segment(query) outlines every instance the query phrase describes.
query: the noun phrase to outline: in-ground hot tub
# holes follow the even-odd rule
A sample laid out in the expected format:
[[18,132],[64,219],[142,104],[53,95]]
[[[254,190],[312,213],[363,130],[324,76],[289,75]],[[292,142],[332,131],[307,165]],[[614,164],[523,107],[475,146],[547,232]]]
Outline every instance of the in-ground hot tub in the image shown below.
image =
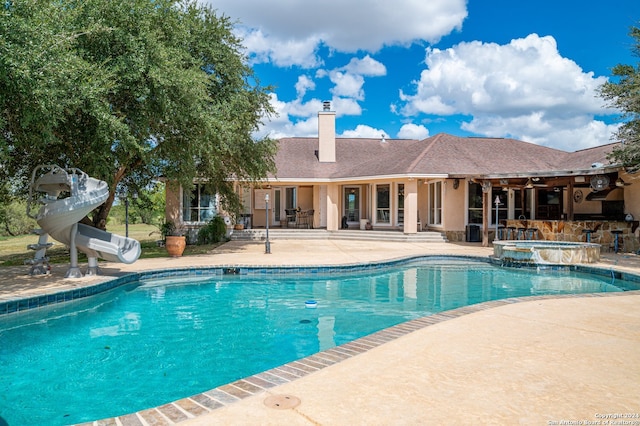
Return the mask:
[[493,244],[495,257],[504,261],[518,263],[551,264],[560,264],[565,265],[591,263],[599,262],[601,245],[592,243],[549,241],[531,241],[505,240],[503,241],[494,241]]

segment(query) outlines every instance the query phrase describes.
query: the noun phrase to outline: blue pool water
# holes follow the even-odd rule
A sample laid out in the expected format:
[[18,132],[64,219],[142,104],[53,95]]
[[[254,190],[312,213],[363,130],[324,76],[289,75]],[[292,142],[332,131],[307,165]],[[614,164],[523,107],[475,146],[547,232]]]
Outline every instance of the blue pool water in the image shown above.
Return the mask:
[[[273,277],[239,276],[228,275],[196,281],[174,280],[136,283],[98,296],[34,311],[0,317],[0,424],[4,421],[10,425],[38,424],[49,425],[76,423],[125,414],[183,398],[321,351],[411,319],[471,304],[503,298],[547,294],[604,292],[638,288],[638,284],[583,274],[555,271],[539,272],[528,269],[504,269],[480,262],[439,261],[430,261],[354,275],[297,275]],[[318,301],[315,310],[304,307],[307,300]]]

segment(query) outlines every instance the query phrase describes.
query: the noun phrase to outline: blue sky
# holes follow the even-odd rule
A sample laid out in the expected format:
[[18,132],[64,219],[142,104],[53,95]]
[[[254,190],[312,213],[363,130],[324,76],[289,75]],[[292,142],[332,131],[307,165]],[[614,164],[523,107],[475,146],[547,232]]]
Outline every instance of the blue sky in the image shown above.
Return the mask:
[[619,63],[636,65],[640,60],[632,54],[633,39],[628,36],[629,26],[640,25],[640,1],[546,0],[527,1],[485,0],[395,0],[389,3],[378,0],[323,1],[293,0],[200,0],[237,22],[236,31],[243,38],[251,64],[262,85],[274,85],[272,103],[279,115],[266,122],[260,133],[274,137],[317,135],[317,114],[324,100],[330,100],[337,116],[336,131],[340,137],[424,138],[443,132],[464,136],[510,137],[538,144],[571,151],[609,143],[617,126],[618,112],[605,108],[595,89],[609,78],[611,68]]

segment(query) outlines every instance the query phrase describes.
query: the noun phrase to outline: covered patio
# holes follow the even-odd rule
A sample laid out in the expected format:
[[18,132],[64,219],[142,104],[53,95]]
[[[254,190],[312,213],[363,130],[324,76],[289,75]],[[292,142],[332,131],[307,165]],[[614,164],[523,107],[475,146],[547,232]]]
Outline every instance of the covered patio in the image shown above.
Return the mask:
[[620,167],[595,164],[593,169],[510,176],[485,176],[481,181],[487,190],[484,200],[486,204],[484,211],[487,225],[483,228],[486,239],[493,226],[493,237],[499,239],[537,239],[551,241],[581,241],[601,244],[603,248],[618,251],[637,252],[639,248],[638,237],[639,220],[630,212],[639,211],[638,184],[632,185],[638,180],[638,176],[629,175]]

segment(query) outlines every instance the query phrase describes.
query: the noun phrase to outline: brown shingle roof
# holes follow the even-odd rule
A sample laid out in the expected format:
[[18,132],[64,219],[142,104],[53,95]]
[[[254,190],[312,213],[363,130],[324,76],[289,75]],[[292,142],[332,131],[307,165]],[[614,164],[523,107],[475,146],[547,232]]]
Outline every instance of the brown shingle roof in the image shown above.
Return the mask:
[[492,138],[460,137],[442,133],[420,141],[407,139],[390,139],[383,142],[379,139],[351,138],[336,138],[336,163],[320,163],[317,158],[318,138],[285,138],[280,140],[276,161],[278,179],[303,180],[341,179],[396,175],[428,176],[433,175],[480,175],[552,172],[590,169],[593,163],[599,162],[607,165],[606,155],[612,148],[612,144],[571,153],[513,139]]
[[566,169],[588,169],[593,163],[600,163],[606,166],[613,164],[607,159],[607,155],[620,143],[612,143],[591,148],[581,150],[569,153],[563,165]]

